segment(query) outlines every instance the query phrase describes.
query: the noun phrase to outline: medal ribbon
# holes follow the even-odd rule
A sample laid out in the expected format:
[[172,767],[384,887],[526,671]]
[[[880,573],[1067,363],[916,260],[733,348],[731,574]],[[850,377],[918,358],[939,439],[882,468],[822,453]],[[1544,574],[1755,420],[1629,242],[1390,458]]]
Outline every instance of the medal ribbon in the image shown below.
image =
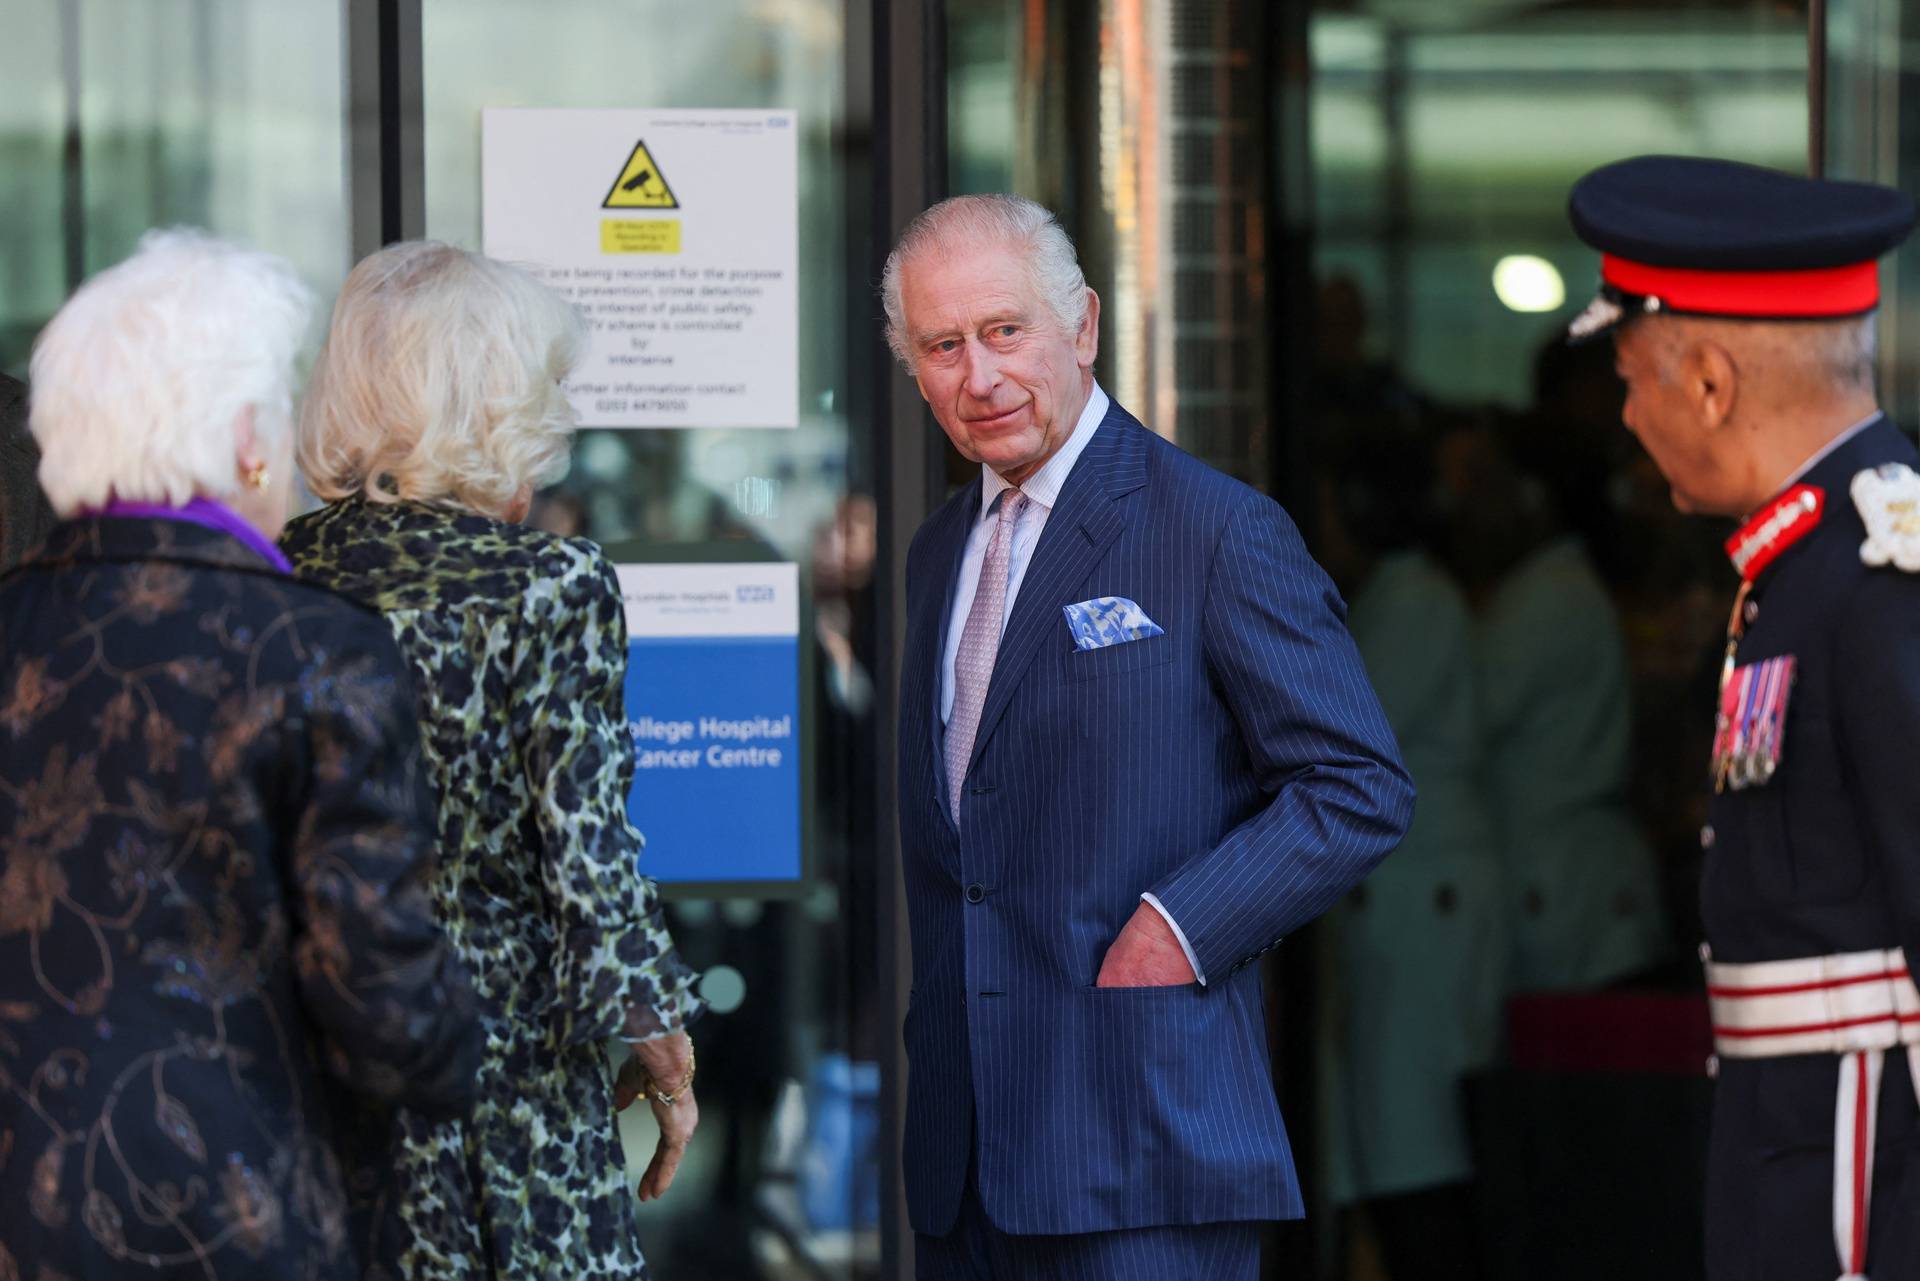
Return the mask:
[[1769,778],[1778,763],[1784,715],[1795,663],[1790,656],[1740,670],[1735,663],[1745,624],[1745,612],[1755,580],[1785,551],[1819,525],[1824,514],[1825,494],[1818,486],[1794,485],[1749,518],[1724,546],[1742,581],[1730,614],[1720,684],[1720,696],[1712,765],[1716,793],[1730,784],[1737,789]]
[[1784,721],[1798,662],[1791,654],[1732,669],[1723,681],[1712,763],[1716,791],[1760,785],[1770,780],[1782,756]]

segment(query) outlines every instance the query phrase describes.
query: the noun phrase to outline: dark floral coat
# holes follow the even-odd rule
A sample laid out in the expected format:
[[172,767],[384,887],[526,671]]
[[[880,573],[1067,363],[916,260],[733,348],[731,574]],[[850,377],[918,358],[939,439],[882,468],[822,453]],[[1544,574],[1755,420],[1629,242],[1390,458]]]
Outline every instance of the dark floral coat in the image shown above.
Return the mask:
[[58,525],[45,547],[0,585],[0,1278],[359,1278],[364,1252],[350,1239],[336,1125],[370,1098],[459,1111],[470,1102],[480,1034],[468,981],[435,925],[423,886],[434,835],[405,671],[378,616],[275,571],[255,552],[222,532],[171,520],[102,519]]
[[613,570],[594,544],[432,506],[350,499],[293,522],[281,542],[297,571],[383,610],[413,671],[429,771],[441,800],[441,858],[432,890],[450,937],[472,971],[488,1031],[477,1105],[469,1117],[437,1124],[403,1113],[398,1119],[398,1202],[374,1209],[395,1272],[419,1281],[465,1278],[637,1278],[646,1275],[611,1104],[606,1038],[649,1036],[677,1029],[700,1007],[664,923],[655,888],[637,869],[643,841],[626,816],[635,757],[623,707],[627,641],[622,598]]

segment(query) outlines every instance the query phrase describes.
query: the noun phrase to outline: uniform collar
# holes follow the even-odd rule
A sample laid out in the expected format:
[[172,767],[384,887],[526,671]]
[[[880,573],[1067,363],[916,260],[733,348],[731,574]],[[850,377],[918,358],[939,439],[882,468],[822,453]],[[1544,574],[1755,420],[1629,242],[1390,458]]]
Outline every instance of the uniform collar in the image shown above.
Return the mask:
[[[1057,503],[1068,476],[1108,413],[1111,400],[1096,382],[1071,435],[1054,455],[1019,487],[1030,501],[1050,511]],[[1003,491],[1013,487],[990,467],[983,466],[980,514],[982,520],[993,510],[994,502]]]
[[1791,488],[1805,478],[1822,462],[1884,417],[1884,412],[1877,410],[1829,440],[1786,479],[1784,488]]
[[1786,550],[1818,526],[1824,514],[1826,492],[1815,485],[1795,484],[1755,513],[1726,541],[1725,549],[1736,570],[1745,582],[1751,583]]
[[1728,556],[1745,581],[1754,582],[1787,551],[1819,526],[1825,514],[1828,492],[1843,485],[1859,465],[1854,456],[1862,447],[1862,438],[1888,420],[1878,411],[1833,437],[1796,470],[1781,493],[1746,519],[1725,545]]

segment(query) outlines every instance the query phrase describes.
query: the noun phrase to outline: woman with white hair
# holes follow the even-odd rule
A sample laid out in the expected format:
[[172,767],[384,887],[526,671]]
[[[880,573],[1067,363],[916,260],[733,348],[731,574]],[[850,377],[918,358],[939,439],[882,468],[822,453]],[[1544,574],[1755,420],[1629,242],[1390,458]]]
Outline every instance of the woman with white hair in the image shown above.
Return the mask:
[[293,579],[271,540],[284,523],[291,466],[290,373],[310,312],[309,295],[284,262],[188,231],[149,234],[133,258],[88,280],[41,334],[32,361],[31,427],[42,455],[38,476],[61,523],[0,585],[0,1277],[283,1276],[358,1281],[364,1264],[348,1234],[338,1140],[342,1118],[377,1100],[457,1113],[470,1103],[481,1040],[471,990],[437,927],[422,883],[436,837],[404,664],[379,619],[336,595]]
[[[534,491],[565,473],[574,423],[562,384],[582,345],[581,320],[563,300],[518,269],[444,244],[391,245],[361,262],[346,281],[301,414],[299,458],[312,491],[331,505],[291,524],[282,545],[300,570],[383,611],[415,671],[430,770],[441,801],[441,861],[432,892],[451,936],[474,972],[488,1034],[477,1107],[462,1121],[438,1124],[403,1112],[392,1119],[399,1187],[394,1203],[375,1212],[376,1253],[405,1277],[629,1277],[646,1275],[610,1107],[644,1094],[660,1127],[660,1144],[639,1188],[644,1200],[666,1191],[697,1121],[691,1044],[682,1028],[700,1006],[666,928],[655,888],[636,868],[642,842],[625,809],[635,760],[624,712],[626,642],[623,601],[612,568],[595,545],[522,526]],[[621,1035],[635,1046],[616,1096],[600,1043]]]

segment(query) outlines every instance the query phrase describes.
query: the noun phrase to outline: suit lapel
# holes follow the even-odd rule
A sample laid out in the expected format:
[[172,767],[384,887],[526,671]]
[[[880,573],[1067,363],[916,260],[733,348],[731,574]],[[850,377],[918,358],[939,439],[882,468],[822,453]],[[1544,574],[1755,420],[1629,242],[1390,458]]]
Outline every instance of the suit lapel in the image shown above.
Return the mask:
[[1113,501],[1145,483],[1144,429],[1115,403],[1072,470],[1035,549],[1002,636],[968,770],[974,769],[1013,695],[1049,635],[1065,636],[1066,624],[1061,610],[1071,592],[1096,566],[1126,525]]

